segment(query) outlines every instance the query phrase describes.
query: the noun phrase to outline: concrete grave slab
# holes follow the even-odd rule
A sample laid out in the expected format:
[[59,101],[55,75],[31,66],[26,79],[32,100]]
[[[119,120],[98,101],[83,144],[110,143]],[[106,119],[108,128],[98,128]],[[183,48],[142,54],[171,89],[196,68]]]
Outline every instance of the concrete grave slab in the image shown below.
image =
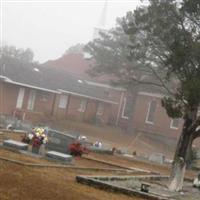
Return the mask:
[[169,196],[165,194],[159,195],[151,193],[142,192],[141,189],[141,183],[146,180],[158,180],[162,178],[166,179],[168,177],[162,176],[164,177],[158,176],[76,176],[76,181],[80,183],[89,185],[98,188],[102,189],[119,193],[122,193],[131,196],[136,196],[142,198],[156,200],[167,200]]
[[20,150],[28,150],[28,144],[27,144],[17,141],[9,139],[10,140],[4,140],[3,142],[3,146],[12,148]]
[[46,154],[46,156],[52,159],[58,160],[61,161],[68,163],[71,163],[72,161],[72,156],[71,155],[58,152],[54,151],[48,151]]
[[159,153],[155,153],[151,155],[150,154],[149,160],[155,162],[160,163],[158,164],[163,164],[165,159],[165,156],[163,154]]

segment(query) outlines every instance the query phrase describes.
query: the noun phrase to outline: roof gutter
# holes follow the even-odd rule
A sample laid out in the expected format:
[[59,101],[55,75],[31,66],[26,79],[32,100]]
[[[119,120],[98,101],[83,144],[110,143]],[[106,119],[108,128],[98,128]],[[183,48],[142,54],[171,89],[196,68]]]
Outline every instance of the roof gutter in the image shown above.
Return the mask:
[[111,86],[111,85],[100,83],[95,82],[86,80],[84,80],[88,85],[92,85],[101,87],[106,88],[112,89],[120,91],[126,91],[126,89],[124,88]]
[[101,101],[107,103],[114,104],[118,104],[118,102],[107,100],[99,98],[86,95],[70,91],[68,91],[60,89],[56,90],[52,90],[48,89],[35,86],[23,83],[13,81],[5,76],[0,76],[0,78],[3,78],[3,81],[11,84],[22,86],[35,89],[44,91],[58,94],[65,93],[66,93],[74,95],[83,97],[96,100]]
[[35,89],[44,91],[54,93],[60,94],[60,92],[55,90],[52,90],[48,89],[35,86],[31,85],[18,82],[13,81],[6,77],[4,80],[4,82],[12,84],[26,87]]
[[164,96],[164,95],[157,93],[145,92],[141,91],[140,93],[139,91],[139,95],[146,96],[159,98],[163,98]]
[[79,96],[87,98],[96,100],[101,101],[107,103],[114,104],[118,104],[118,102],[116,102],[108,100],[103,99],[90,96],[78,93],[69,91],[61,90],[63,89],[58,89],[58,91],[62,92],[60,93],[64,93],[73,94],[71,95]]

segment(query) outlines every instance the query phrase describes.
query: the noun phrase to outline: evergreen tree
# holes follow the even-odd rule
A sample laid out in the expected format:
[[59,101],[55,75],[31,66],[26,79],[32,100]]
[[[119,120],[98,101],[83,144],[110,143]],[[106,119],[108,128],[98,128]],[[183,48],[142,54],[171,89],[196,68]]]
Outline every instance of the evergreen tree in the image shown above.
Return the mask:
[[[106,34],[102,34],[102,37],[88,44],[86,48],[96,60],[95,72],[114,73],[118,78],[118,83],[132,87],[136,83],[152,84],[163,88],[169,93],[163,98],[162,103],[170,117],[175,118],[182,117],[184,121],[183,128],[177,146],[171,172],[171,182],[169,187],[171,190],[178,191],[182,189],[185,170],[190,156],[192,143],[196,138],[200,136],[200,119],[197,115],[200,102],[200,4],[199,0],[149,0],[149,5],[138,7],[135,11],[126,13],[128,14],[117,22],[121,30],[118,32],[118,27],[110,31]],[[144,74],[153,77],[150,82],[142,78]],[[125,39],[123,42],[122,37]]]

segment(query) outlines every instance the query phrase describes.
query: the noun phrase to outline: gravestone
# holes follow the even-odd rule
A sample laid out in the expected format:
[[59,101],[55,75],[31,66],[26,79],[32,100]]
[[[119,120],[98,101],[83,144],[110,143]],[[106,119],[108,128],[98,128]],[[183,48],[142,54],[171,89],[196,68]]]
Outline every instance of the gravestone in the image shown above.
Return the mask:
[[126,148],[120,148],[121,152],[121,154],[128,154],[128,149]]
[[62,161],[66,163],[71,163],[72,161],[72,156],[67,154],[62,153],[54,151],[48,151],[46,154],[46,156],[52,159],[58,160]]
[[165,156],[163,154],[159,153],[153,153],[155,154],[151,154],[149,158],[150,161],[156,162],[160,164],[163,164],[165,159]]
[[48,142],[46,146],[48,150],[51,150],[60,152],[65,153],[69,153],[69,149],[68,148],[71,143],[75,142],[76,138],[76,137],[73,136],[65,133],[60,132],[55,130],[49,129],[48,132]]
[[19,150],[28,150],[28,144],[27,144],[17,141],[9,139],[10,140],[4,140],[3,142],[3,146],[13,148]]

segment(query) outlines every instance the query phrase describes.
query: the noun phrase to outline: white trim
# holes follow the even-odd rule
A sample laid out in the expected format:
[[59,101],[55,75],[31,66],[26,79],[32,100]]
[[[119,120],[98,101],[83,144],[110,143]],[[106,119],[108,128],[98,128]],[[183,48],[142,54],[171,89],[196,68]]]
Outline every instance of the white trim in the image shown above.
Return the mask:
[[125,92],[122,92],[121,95],[120,99],[120,103],[118,109],[117,117],[116,122],[115,124],[118,125],[121,111],[122,106],[123,102],[123,99],[125,95]]
[[126,91],[126,89],[118,87],[114,87],[110,85],[106,84],[98,83],[90,81],[84,80],[88,85],[92,85],[106,88],[113,89],[121,91]]
[[[175,119],[172,119],[171,118],[170,124],[170,128],[173,129],[178,130],[179,129],[179,125],[178,126],[178,127],[173,126],[173,122]],[[179,123],[179,121],[178,121],[178,125]],[[178,119],[175,120],[180,120]]]
[[124,115],[125,107],[126,107],[127,99],[125,96],[123,99],[123,104],[122,113],[121,117],[124,119],[129,119],[129,117]]
[[35,102],[36,96],[36,90],[30,90],[28,99],[27,110],[29,110],[33,111],[34,109]]
[[162,98],[164,97],[164,95],[156,93],[142,92],[137,93],[140,95],[153,97]]
[[17,109],[21,109],[23,105],[24,96],[25,92],[25,88],[19,88],[18,97],[17,98],[16,107]]
[[87,105],[87,99],[81,99],[80,101],[80,105],[78,109],[79,112],[85,112]]
[[17,85],[31,88],[44,91],[50,92],[58,94],[61,94],[63,91],[63,93],[67,93],[75,95],[84,97],[97,100],[107,103],[116,104],[118,104],[118,102],[106,100],[103,99],[90,96],[81,94],[79,93],[68,91],[60,89],[59,88],[57,92],[57,90],[52,90],[39,87],[30,85],[28,84],[21,83],[13,81],[6,77],[3,76],[1,77],[5,79],[5,82],[12,84],[13,84]]
[[107,103],[116,104],[118,104],[118,102],[106,100],[99,98],[94,97],[85,95],[78,93],[64,90],[60,89],[59,88],[57,92],[57,90],[52,90],[39,87],[27,84],[17,82],[13,81],[10,79],[4,76],[1,76],[1,78],[3,78],[5,82],[12,84],[13,84],[17,85],[31,88],[35,89],[49,92],[53,93],[60,94],[63,92],[63,93],[67,93],[75,95],[84,97],[97,100]]
[[52,90],[39,87],[30,85],[28,84],[21,83],[13,81],[10,79],[6,77],[5,82],[10,83],[16,85],[27,87],[39,90],[50,92],[59,94],[61,93],[55,90]]
[[59,98],[58,107],[58,108],[65,109],[66,109],[68,102],[68,95],[61,94]]
[[117,102],[111,101],[98,98],[89,96],[74,92],[62,90],[63,89],[59,89],[57,90],[63,93],[68,93],[74,95],[83,97],[87,98],[101,101],[106,103],[117,104],[119,103]]
[[153,100],[149,102],[148,105],[148,110],[146,116],[145,123],[153,125],[154,123],[155,122],[151,121],[148,120],[150,112],[152,102],[155,101],[157,105],[157,102],[154,100]]
[[10,81],[12,80],[5,76],[1,75],[0,75],[0,79],[2,79],[4,81]]
[[153,122],[149,121],[148,120],[149,115],[150,111],[151,102],[149,102],[148,105],[148,110],[146,116],[145,123],[150,124],[155,124]]

